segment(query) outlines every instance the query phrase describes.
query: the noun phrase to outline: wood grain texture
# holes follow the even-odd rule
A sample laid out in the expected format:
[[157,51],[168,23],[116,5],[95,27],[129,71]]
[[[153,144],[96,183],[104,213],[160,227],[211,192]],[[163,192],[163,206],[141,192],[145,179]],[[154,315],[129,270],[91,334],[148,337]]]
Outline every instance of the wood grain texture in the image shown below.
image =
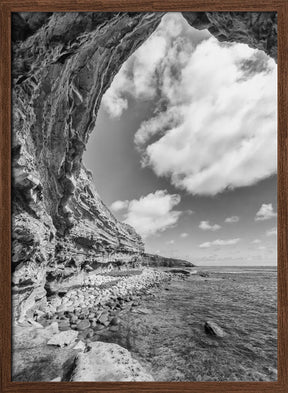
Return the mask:
[[[0,246],[1,252],[0,275],[0,328],[1,356],[0,360],[1,374],[1,392],[129,392],[133,393],[150,392],[248,392],[288,392],[288,265],[287,261],[288,213],[287,209],[288,193],[288,140],[287,136],[288,112],[288,0],[213,0],[201,1],[197,0],[161,1],[136,0],[76,1],[56,1],[0,0],[0,47],[1,51],[0,84],[0,111],[1,115],[0,144]],[[11,382],[11,199],[11,62],[11,15],[12,11],[278,11],[278,17],[278,198],[278,382],[219,382],[129,383],[73,383],[67,382],[49,383],[39,382],[27,383]]]

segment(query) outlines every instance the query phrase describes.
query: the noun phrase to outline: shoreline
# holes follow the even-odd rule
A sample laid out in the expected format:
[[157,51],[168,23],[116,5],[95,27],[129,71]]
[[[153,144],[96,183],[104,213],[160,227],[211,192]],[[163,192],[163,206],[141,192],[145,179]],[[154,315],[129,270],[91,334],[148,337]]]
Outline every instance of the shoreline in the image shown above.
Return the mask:
[[[151,268],[144,268],[140,270],[115,271],[102,273],[91,273],[85,277],[83,285],[72,286],[64,296],[52,295],[44,311],[38,310],[33,317],[23,322],[14,324],[13,331],[13,363],[12,368],[13,380],[17,381],[24,380],[19,378],[26,376],[25,381],[35,381],[35,379],[29,379],[29,357],[40,346],[44,354],[50,355],[53,350],[57,352],[58,365],[63,361],[63,374],[48,381],[66,381],[71,379],[75,381],[82,380],[78,371],[72,378],[72,371],[65,371],[67,360],[75,368],[75,360],[79,358],[79,354],[86,352],[88,348],[96,345],[103,333],[112,334],[118,331],[121,316],[141,305],[141,297],[150,293],[157,288],[171,280],[171,274],[155,270]],[[126,375],[127,380],[153,380],[138,363],[137,366],[140,370],[139,375],[125,370],[124,374],[119,376],[120,380]],[[121,351],[126,349],[115,344],[115,350],[121,353],[116,362],[123,363]],[[130,355],[127,350],[125,363]],[[106,349],[107,355],[110,350]],[[59,351],[63,352],[62,357]],[[38,370],[41,376],[42,371]]]
[[[268,272],[245,274],[216,272],[206,275],[202,270],[197,273],[187,276],[170,273],[170,280],[160,282],[159,285],[151,286],[140,294],[134,305],[130,307],[131,300],[122,302],[122,307],[117,310],[118,325],[104,327],[93,337],[79,340],[81,349],[76,349],[73,343],[62,348],[46,344],[27,351],[23,350],[21,359],[20,349],[14,359],[18,361],[18,371],[27,359],[39,356],[38,352],[43,351],[42,360],[49,357],[53,364],[44,367],[33,374],[33,367],[27,368],[34,380],[43,380],[50,381],[61,376],[61,380],[69,381],[72,377],[71,370],[75,368],[75,360],[81,352],[82,361],[90,351],[100,353],[100,346],[107,344],[107,354],[113,345],[114,361],[121,365],[127,356],[139,362],[133,369],[140,369],[138,377],[130,368],[130,374],[125,371],[127,380],[136,380],[141,374],[145,381],[152,377],[156,381],[273,381],[277,379],[277,302],[274,296],[277,276]],[[213,337],[205,331],[205,321],[212,321],[222,328],[225,333],[223,337]],[[18,372],[14,374],[19,382],[27,374]],[[107,378],[102,372],[101,378]]]

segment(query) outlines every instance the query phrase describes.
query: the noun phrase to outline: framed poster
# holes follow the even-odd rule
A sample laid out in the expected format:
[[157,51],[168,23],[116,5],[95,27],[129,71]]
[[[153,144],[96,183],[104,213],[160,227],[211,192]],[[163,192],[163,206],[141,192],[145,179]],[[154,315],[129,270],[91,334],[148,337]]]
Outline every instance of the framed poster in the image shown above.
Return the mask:
[[79,2],[75,5],[40,1],[35,6],[25,1],[1,3],[1,252],[1,312],[3,316],[1,328],[2,392],[39,391],[123,391],[284,392],[287,388],[287,202],[286,168],[287,82],[287,5],[285,1],[241,2],[236,1],[203,3],[198,1],[174,2]]

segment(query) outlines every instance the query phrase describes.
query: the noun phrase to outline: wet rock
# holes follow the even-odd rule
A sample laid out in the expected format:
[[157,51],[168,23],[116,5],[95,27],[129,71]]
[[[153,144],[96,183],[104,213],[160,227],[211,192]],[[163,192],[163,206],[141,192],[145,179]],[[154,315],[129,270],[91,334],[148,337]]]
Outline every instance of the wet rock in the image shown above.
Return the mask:
[[100,335],[96,334],[91,338],[91,342],[95,342],[99,340],[100,339]]
[[78,317],[76,315],[72,314],[70,320],[70,322],[74,324],[77,323],[78,319]]
[[102,313],[98,319],[98,323],[99,322],[103,324],[105,324],[108,320],[108,313]]
[[89,320],[85,319],[83,320],[77,324],[77,330],[83,331],[90,327],[90,323]]
[[209,277],[209,273],[207,272],[200,272],[197,274],[201,277],[208,278]]
[[152,310],[145,308],[139,308],[135,310],[137,311],[136,312],[140,314],[152,314]]
[[62,319],[64,320],[59,320],[58,322],[59,330],[62,331],[66,331],[70,329],[70,321],[66,319]]
[[111,326],[115,326],[119,324],[120,323],[120,319],[117,317],[113,317],[110,322]]
[[99,331],[105,329],[105,326],[100,324],[97,324],[97,326],[95,328],[96,331]]
[[190,275],[190,271],[182,269],[171,269],[166,271],[169,273],[180,274],[182,274],[188,276]]
[[204,325],[205,332],[208,334],[212,336],[223,338],[226,334],[221,327],[214,322],[212,321],[206,321]]

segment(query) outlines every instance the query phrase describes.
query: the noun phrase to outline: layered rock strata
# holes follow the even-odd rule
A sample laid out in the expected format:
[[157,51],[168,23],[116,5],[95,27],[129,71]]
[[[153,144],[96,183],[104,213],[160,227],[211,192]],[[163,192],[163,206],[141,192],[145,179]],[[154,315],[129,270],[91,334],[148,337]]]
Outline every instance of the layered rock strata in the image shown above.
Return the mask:
[[190,25],[200,30],[206,29],[221,42],[235,42],[244,43],[253,48],[262,50],[276,61],[277,61],[277,12],[203,12],[199,13],[189,12],[184,12],[183,15]]
[[[13,14],[13,62],[12,67],[13,91],[12,167],[13,171],[13,222],[12,257],[14,318],[22,320],[35,309],[47,304],[47,294],[71,278],[75,279],[84,272],[106,264],[137,264],[144,249],[142,240],[131,227],[117,221],[105,206],[96,192],[91,175],[82,165],[82,156],[90,134],[94,128],[98,109],[103,95],[124,62],[149,36],[160,23],[163,13],[47,13],[23,13]],[[220,40],[243,42],[265,51],[275,59],[277,52],[277,17],[275,13],[184,13],[185,20],[198,29],[206,28]]]
[[[62,292],[51,296],[47,305],[34,311],[30,318],[22,323],[15,323],[13,330],[13,368],[12,372],[14,381],[35,381],[60,380],[88,381],[121,380],[134,381],[138,380],[149,381],[153,379],[138,362],[134,360],[126,349],[115,344],[106,344],[99,341],[119,332],[123,327],[123,322],[130,310],[134,312],[147,313],[143,308],[139,307],[141,297],[150,293],[154,297],[153,288],[158,287],[163,283],[170,281],[171,275],[151,269],[138,270],[133,269],[124,271],[98,274],[90,271],[79,286],[69,289],[63,296]],[[51,360],[51,346],[54,350]],[[37,367],[32,366],[37,362]]]
[[143,250],[142,240],[131,227],[117,221],[101,201],[94,188],[92,177],[82,165],[82,156],[90,134],[94,127],[97,113],[102,97],[123,63],[155,29],[160,22],[162,14],[132,13],[62,13],[44,14],[25,13],[14,15],[13,73],[13,143],[12,147],[13,163],[13,256],[12,261],[14,305],[15,318],[23,319],[28,310],[40,301],[46,301],[45,285],[47,280],[60,282],[68,276],[76,275],[88,265],[112,262],[134,262]]

